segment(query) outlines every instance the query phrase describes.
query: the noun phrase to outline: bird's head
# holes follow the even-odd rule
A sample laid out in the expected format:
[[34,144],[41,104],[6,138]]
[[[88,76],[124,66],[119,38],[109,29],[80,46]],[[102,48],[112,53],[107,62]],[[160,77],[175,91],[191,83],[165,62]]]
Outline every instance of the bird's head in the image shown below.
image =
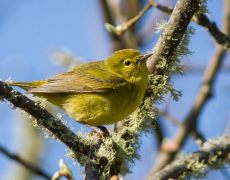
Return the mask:
[[150,54],[142,55],[140,51],[133,49],[124,49],[114,52],[105,62],[107,67],[111,69],[112,71],[116,73],[124,79],[128,81],[133,81],[138,80],[144,76],[145,78],[148,74],[148,69],[147,71],[146,60],[153,54]]

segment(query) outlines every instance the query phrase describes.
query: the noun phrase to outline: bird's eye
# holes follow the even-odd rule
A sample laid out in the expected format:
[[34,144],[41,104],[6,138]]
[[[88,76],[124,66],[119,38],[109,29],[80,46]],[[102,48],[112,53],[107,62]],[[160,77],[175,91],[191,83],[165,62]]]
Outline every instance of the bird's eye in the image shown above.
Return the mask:
[[124,64],[127,66],[131,65],[131,61],[130,60],[126,60],[125,59]]

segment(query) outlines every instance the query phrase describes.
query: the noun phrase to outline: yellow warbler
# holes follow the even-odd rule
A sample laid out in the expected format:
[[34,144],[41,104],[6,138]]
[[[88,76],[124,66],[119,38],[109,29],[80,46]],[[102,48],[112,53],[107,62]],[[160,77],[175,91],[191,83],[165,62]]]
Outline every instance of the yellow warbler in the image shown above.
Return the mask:
[[68,115],[76,120],[76,121],[93,126],[97,126],[105,124],[109,124],[117,122],[123,119],[133,112],[140,104],[143,98],[148,82],[148,72],[146,64],[146,60],[151,54],[142,55],[139,51],[132,49],[123,49],[125,50],[120,50],[112,54],[107,60],[87,63],[76,66],[73,70],[59,74],[46,80],[30,82],[13,82],[8,84],[15,86],[18,86],[35,95],[45,98],[50,102],[62,108]]

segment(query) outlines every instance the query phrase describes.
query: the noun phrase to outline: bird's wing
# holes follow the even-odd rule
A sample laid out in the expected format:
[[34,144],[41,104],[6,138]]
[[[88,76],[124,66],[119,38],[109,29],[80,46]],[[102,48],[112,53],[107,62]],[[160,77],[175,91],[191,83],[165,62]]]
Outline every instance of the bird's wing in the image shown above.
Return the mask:
[[125,84],[126,82],[125,80],[107,71],[104,65],[103,61],[95,63],[96,62],[94,62],[78,66],[71,71],[60,74],[57,75],[49,79],[48,79],[47,83],[39,87],[34,88],[30,90],[29,91],[29,92],[36,93],[80,93],[85,92],[83,93],[92,92],[108,92],[117,88]]

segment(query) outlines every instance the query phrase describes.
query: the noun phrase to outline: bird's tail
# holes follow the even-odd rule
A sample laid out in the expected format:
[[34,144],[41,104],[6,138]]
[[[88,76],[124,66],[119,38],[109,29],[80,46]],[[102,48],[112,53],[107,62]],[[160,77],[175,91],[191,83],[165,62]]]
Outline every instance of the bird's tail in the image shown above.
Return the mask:
[[27,91],[32,89],[35,88],[36,88],[46,83],[46,81],[35,81],[31,82],[7,82],[8,85],[12,86],[16,86],[21,88]]

